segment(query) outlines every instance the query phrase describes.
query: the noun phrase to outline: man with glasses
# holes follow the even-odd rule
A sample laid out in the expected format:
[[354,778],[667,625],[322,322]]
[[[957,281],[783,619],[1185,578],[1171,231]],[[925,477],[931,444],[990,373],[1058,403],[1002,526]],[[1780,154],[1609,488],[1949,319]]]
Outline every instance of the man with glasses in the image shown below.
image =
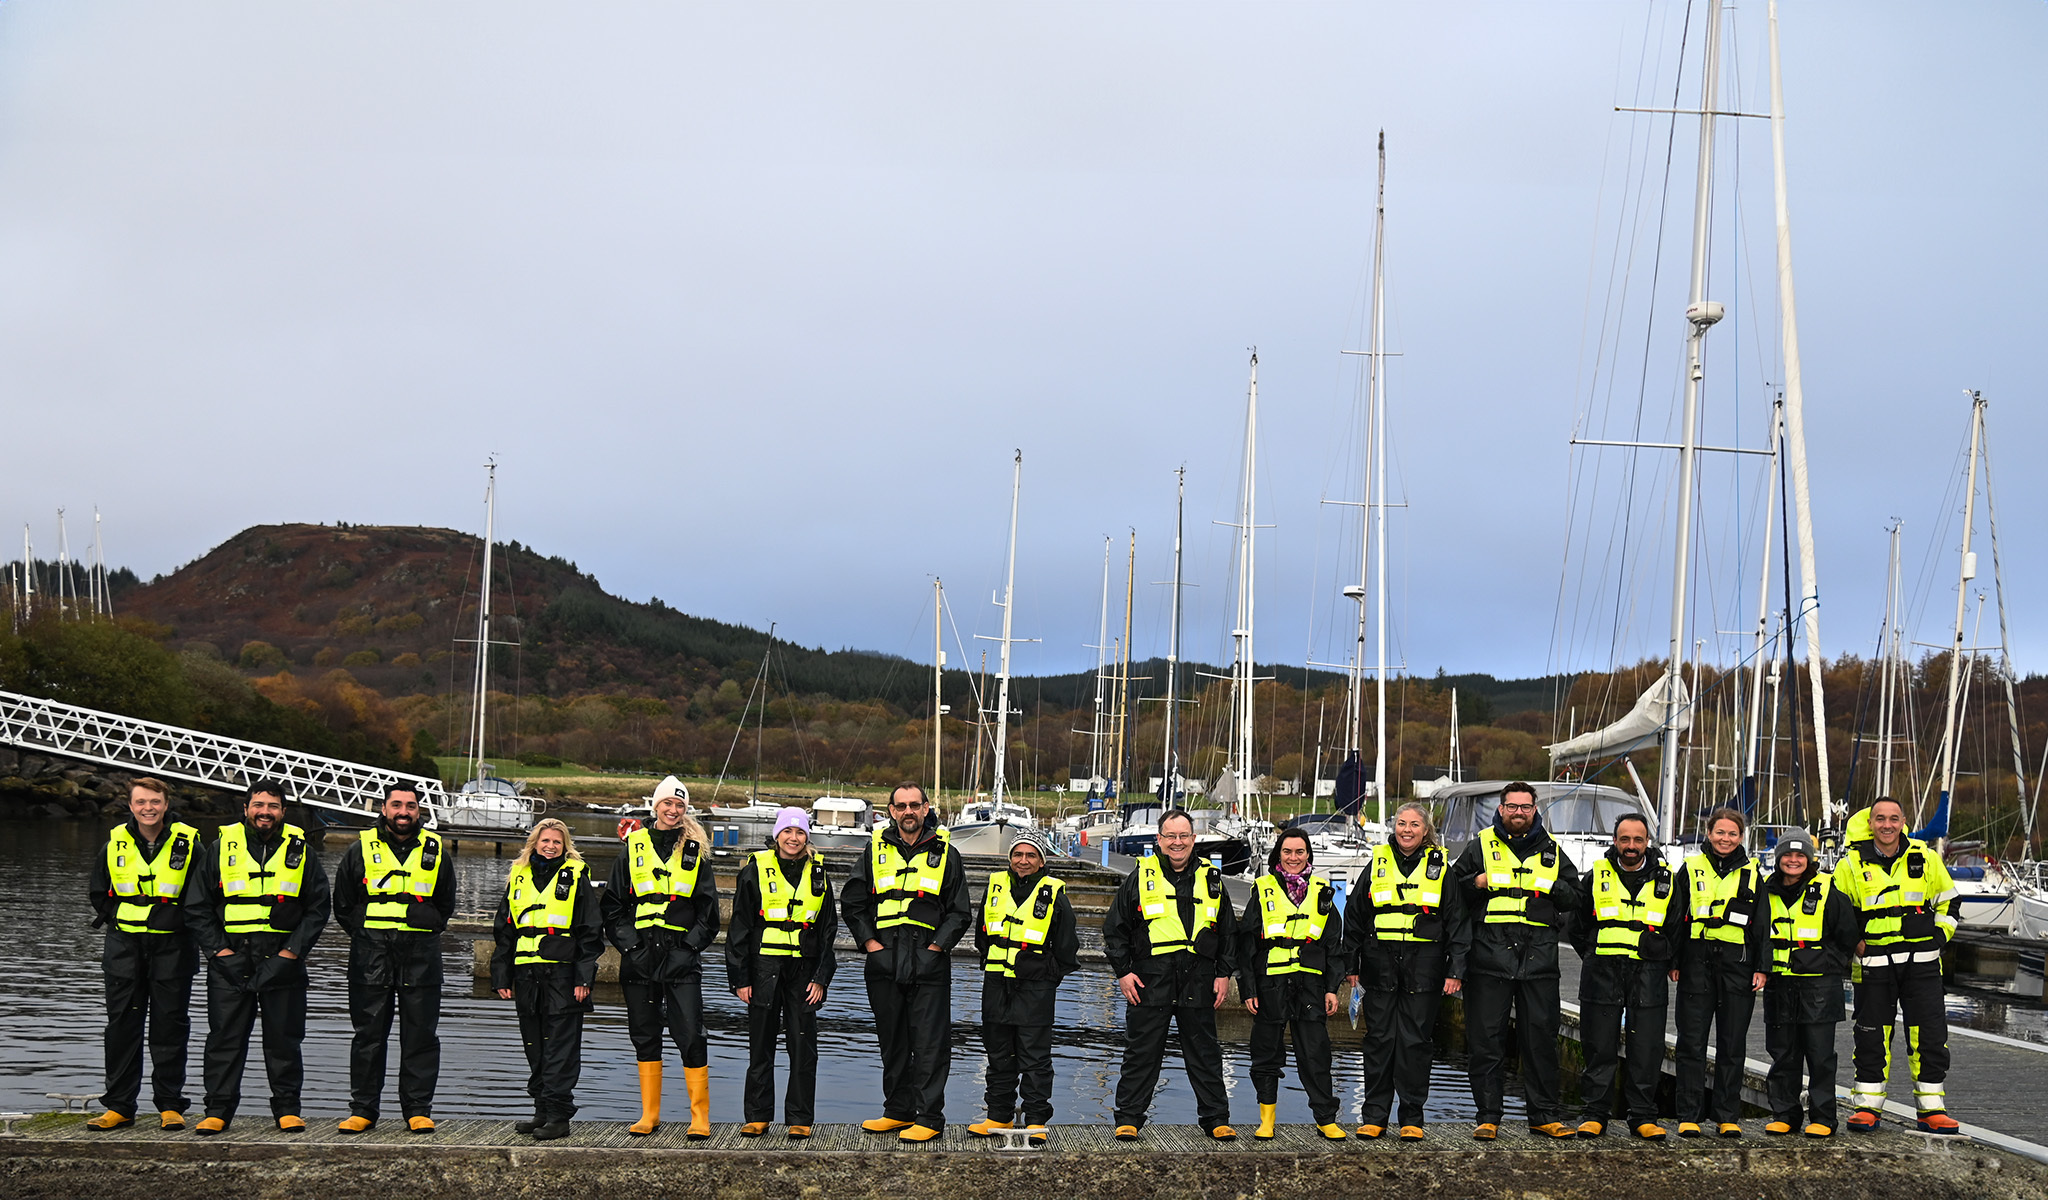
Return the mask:
[[951,1001],[951,949],[967,933],[972,919],[964,867],[945,830],[936,827],[925,791],[915,783],[901,783],[891,792],[888,824],[876,830],[842,893],[841,908],[849,934],[866,953],[864,974],[883,1061],[884,1114],[862,1123],[868,1133],[897,1132],[902,1141],[923,1142],[938,1138],[944,1130],[943,1108],[948,1077]]
[[1233,1140],[1214,1013],[1224,1004],[1235,963],[1236,923],[1230,904],[1226,902],[1220,871],[1195,859],[1193,819],[1183,810],[1168,811],[1157,824],[1157,854],[1142,858],[1117,890],[1103,923],[1104,950],[1126,1003],[1127,1045],[1115,1098],[1116,1139],[1128,1141],[1138,1138],[1157,1086],[1169,1027],[1177,1024],[1187,1077],[1196,1096],[1197,1120],[1213,1139]]
[[1453,882],[1465,891],[1472,944],[1463,986],[1471,1084],[1476,1110],[1475,1140],[1494,1140],[1504,1111],[1503,1081],[1509,1013],[1514,1012],[1530,1130],[1541,1137],[1574,1137],[1574,1130],[1563,1123],[1559,1092],[1558,1034],[1561,1015],[1558,942],[1566,916],[1579,902],[1577,869],[1544,828],[1538,816],[1534,788],[1524,781],[1507,785],[1492,826],[1468,843],[1452,870]]

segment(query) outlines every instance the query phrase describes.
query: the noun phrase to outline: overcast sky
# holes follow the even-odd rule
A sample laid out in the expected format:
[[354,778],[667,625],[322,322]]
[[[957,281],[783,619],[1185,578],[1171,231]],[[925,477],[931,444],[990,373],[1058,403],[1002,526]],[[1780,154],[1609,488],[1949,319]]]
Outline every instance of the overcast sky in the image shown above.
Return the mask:
[[[1660,653],[1669,598],[1667,454],[1641,460],[1628,543],[1616,541],[1621,451],[1571,452],[1569,436],[1665,435],[1678,388],[1697,121],[1614,113],[1615,105],[1697,106],[1697,18],[1679,71],[1683,3],[1230,5],[98,4],[71,0],[0,5],[0,517],[54,550],[56,507],[69,508],[75,545],[100,507],[111,562],[167,572],[255,522],[327,521],[480,527],[484,458],[500,458],[499,535],[575,560],[616,593],[779,631],[805,644],[930,656],[930,576],[943,574],[962,634],[996,632],[1013,448],[1024,451],[1016,614],[1020,673],[1093,665],[1104,535],[1138,539],[1137,651],[1163,653],[1175,467],[1187,466],[1188,658],[1227,658],[1232,534],[1250,347],[1260,356],[1259,659],[1343,656],[1356,535],[1359,464],[1359,348],[1366,346],[1375,133],[1386,129],[1391,442],[1395,661],[1516,676]],[[1939,641],[1952,614],[1955,483],[1972,387],[1989,397],[2004,563],[2021,670],[2048,659],[2041,368],[2048,4],[1783,3],[1790,195],[1827,650],[1867,650],[1877,633],[1888,520],[1902,517],[1920,638]],[[1713,292],[1731,315],[1711,336],[1708,439],[1760,445],[1778,366],[1767,124],[1725,120]],[[1754,621],[1758,471],[1710,467],[1702,485],[1702,635]],[[1763,2],[1749,0],[1729,17],[1730,106],[1766,111]]]

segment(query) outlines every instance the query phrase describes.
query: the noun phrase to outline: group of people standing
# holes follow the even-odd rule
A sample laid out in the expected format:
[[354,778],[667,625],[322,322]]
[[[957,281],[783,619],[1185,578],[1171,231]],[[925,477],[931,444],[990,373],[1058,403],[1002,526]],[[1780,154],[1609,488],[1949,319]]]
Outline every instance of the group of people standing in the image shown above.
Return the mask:
[[[1478,1140],[1499,1135],[1512,1020],[1532,1133],[1555,1138],[1604,1135],[1619,1109],[1636,1137],[1665,1138],[1656,1100],[1671,987],[1678,995],[1677,1133],[1739,1137],[1741,1068],[1756,994],[1764,995],[1772,1118],[1765,1133],[1830,1136],[1836,1129],[1834,1037],[1846,974],[1858,974],[1853,1130],[1876,1128],[1897,1009],[1905,1009],[1921,1129],[1953,1134],[1941,1084],[1948,1064],[1939,949],[1955,929],[1955,888],[1936,853],[1903,834],[1903,811],[1887,798],[1856,815],[1841,864],[1826,874],[1803,831],[1780,838],[1770,872],[1745,851],[1742,814],[1716,810],[1701,848],[1674,871],[1660,860],[1642,816],[1620,818],[1608,853],[1583,877],[1542,825],[1530,785],[1507,787],[1493,823],[1451,860],[1421,805],[1404,805],[1341,910],[1303,832],[1283,831],[1240,913],[1218,870],[1196,856],[1193,818],[1173,810],[1159,821],[1156,848],[1120,883],[1102,923],[1103,949],[1125,1003],[1126,1045],[1115,1097],[1115,1137],[1140,1138],[1174,1029],[1202,1128],[1213,1139],[1234,1139],[1216,1022],[1233,980],[1252,1021],[1250,1056],[1261,1138],[1273,1138],[1288,1044],[1319,1135],[1341,1141],[1327,1025],[1354,986],[1362,990],[1364,1091],[1356,1137],[1422,1139],[1441,1000],[1462,997]],[[88,887],[106,934],[106,1085],[98,1130],[135,1121],[146,1043],[161,1126],[183,1128],[190,979],[208,963],[204,1114],[194,1132],[218,1134],[235,1118],[250,1038],[259,1018],[276,1127],[300,1131],[308,955],[332,915],[349,934],[350,1110],[338,1130],[360,1134],[379,1123],[392,1021],[399,1025],[398,1106],[409,1131],[429,1134],[439,1066],[440,935],[453,911],[453,872],[440,836],[422,827],[417,786],[394,783],[329,880],[306,833],[284,821],[284,786],[267,780],[249,788],[242,817],[210,842],[168,814],[168,788],[146,778],[131,785],[129,820],[111,832]],[[1020,1128],[1041,1139],[1053,1115],[1052,1038],[1059,984],[1079,966],[1076,913],[1037,845],[1020,840],[973,905],[965,866],[919,786],[903,784],[841,887],[813,846],[804,809],[781,809],[769,842],[739,866],[725,941],[726,987],[746,1006],[749,1043],[740,1135],[759,1138],[773,1123],[778,1042],[789,1060],[782,1109],[787,1138],[811,1137],[816,1107],[817,1015],[833,982],[840,924],[859,951],[882,1064],[883,1111],[862,1128],[917,1143],[942,1136],[950,1061],[954,946],[972,930],[981,967],[986,1112],[970,1134]],[[599,887],[561,820],[538,821],[510,868],[494,920],[491,988],[516,1009],[534,1114],[514,1128],[540,1141],[569,1135],[590,995],[605,944],[616,947],[642,1102],[635,1137],[660,1129],[667,1047],[681,1057],[693,1140],[712,1134],[703,959],[720,934],[720,905],[706,839],[681,784],[666,780]],[[1574,1127],[1559,1102],[1560,944],[1579,952],[1584,1111]]]

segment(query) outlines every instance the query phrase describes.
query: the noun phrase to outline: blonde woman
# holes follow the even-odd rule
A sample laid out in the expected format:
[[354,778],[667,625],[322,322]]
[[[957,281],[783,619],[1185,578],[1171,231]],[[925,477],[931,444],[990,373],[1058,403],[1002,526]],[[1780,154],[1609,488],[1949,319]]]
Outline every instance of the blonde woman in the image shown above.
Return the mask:
[[711,1136],[708,1051],[703,1012],[701,955],[719,933],[719,908],[706,833],[690,812],[687,788],[672,775],[657,785],[651,805],[652,825],[632,830],[613,868],[602,898],[604,931],[619,951],[630,1038],[638,1060],[642,1115],[627,1131],[634,1136],[649,1136],[660,1126],[665,1027],[681,1056],[692,1116],[685,1135],[695,1141]]
[[580,1076],[582,1025],[603,944],[596,898],[568,827],[556,818],[537,821],[512,865],[494,924],[496,947],[490,965],[497,997],[515,1001],[523,1044],[530,1069],[528,1091],[536,1106],[531,1120],[515,1124],[515,1131],[544,1141],[567,1137],[576,1108],[572,1092]]

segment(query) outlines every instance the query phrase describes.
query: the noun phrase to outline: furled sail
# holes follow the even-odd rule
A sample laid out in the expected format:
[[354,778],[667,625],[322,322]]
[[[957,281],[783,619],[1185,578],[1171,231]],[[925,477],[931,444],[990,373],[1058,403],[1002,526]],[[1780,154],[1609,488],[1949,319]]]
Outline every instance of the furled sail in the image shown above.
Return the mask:
[[1674,671],[1662,677],[1643,693],[1628,713],[1610,725],[1546,747],[1553,765],[1619,756],[1658,743],[1669,722],[1682,732],[1690,728],[1692,718],[1689,694],[1681,678]]

